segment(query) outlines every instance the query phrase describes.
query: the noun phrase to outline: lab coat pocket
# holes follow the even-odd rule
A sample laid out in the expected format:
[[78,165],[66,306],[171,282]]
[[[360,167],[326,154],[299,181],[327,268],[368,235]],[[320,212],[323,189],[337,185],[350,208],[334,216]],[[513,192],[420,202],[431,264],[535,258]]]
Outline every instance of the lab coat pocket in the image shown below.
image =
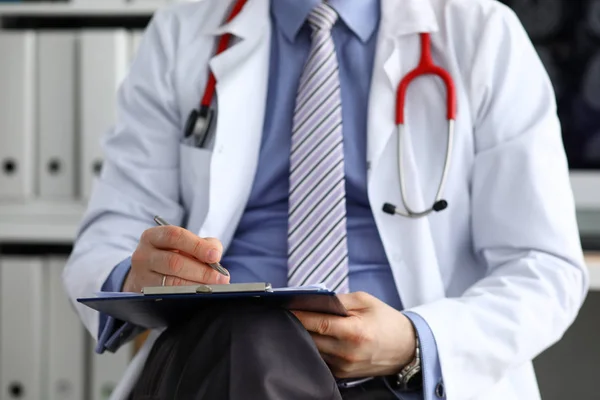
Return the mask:
[[181,198],[186,214],[187,219],[186,224],[189,230],[190,228],[198,229],[206,214],[208,208],[210,168],[210,164],[212,156],[212,151],[207,149],[193,147],[183,143],[180,146],[180,178]]

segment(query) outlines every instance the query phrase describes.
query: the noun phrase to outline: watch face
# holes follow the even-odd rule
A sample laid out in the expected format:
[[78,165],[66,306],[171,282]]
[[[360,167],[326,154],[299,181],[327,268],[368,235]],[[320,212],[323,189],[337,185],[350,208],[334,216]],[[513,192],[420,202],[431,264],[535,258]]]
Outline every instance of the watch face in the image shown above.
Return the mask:
[[402,381],[401,383],[398,373],[394,375],[388,376],[384,377],[384,378],[392,389],[395,390],[399,390],[403,388],[403,386]]
[[398,375],[387,376],[386,379],[388,383],[393,390],[406,391],[416,391],[421,390],[423,386],[422,377],[422,373],[419,369],[419,371],[413,375],[411,379],[405,384],[401,381]]
[[412,391],[421,390],[423,387],[423,382],[422,373],[423,372],[419,371],[411,378],[407,384],[407,390]]

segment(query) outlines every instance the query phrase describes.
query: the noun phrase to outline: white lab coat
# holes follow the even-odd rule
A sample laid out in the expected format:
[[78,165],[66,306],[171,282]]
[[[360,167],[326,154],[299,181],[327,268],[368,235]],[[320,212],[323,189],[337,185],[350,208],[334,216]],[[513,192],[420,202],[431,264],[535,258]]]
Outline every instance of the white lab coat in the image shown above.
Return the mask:
[[[530,360],[559,339],[574,318],[586,294],[588,283],[574,213],[574,205],[551,84],[531,44],[515,15],[500,3],[488,0],[383,0],[368,114],[368,196],[403,305],[426,319],[436,339],[448,399],[529,400],[540,398]],[[96,184],[78,240],[63,277],[71,298],[88,297],[98,291],[115,265],[132,253],[142,232],[153,225],[152,216],[159,214],[176,225],[188,221],[186,227],[201,236],[218,237],[227,248],[249,197],[259,153],[266,102],[270,45],[269,0],[250,0],[236,20],[221,27],[229,1],[205,0],[195,3],[173,5],[155,15],[119,96],[118,121],[105,140],[106,163],[101,177]],[[458,99],[458,113],[451,165],[445,192],[450,207],[443,212],[415,220],[385,214],[380,210],[385,202],[401,204],[397,168],[397,136],[394,121],[395,88],[402,76],[415,67],[421,53],[418,32],[431,32],[434,57],[454,78]],[[405,170],[410,203],[419,210],[430,205],[438,185],[446,147],[445,92],[440,80],[420,78],[408,92]],[[212,150],[191,148],[181,144],[183,126],[190,110],[198,105],[207,77],[209,64],[217,77],[219,117]],[[129,368],[113,398],[122,400],[137,378],[158,331],[154,333]],[[216,35],[230,31],[242,39],[222,55],[212,56]],[[76,309],[93,336],[98,335],[98,313],[79,304]]]

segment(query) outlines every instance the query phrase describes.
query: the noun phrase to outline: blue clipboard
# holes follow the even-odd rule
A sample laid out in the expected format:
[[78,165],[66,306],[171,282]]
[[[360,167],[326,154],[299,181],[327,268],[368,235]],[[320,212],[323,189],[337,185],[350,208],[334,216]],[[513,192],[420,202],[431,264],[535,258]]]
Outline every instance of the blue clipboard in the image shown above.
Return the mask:
[[140,294],[134,293],[104,293],[92,298],[79,298],[77,301],[91,308],[120,320],[129,322],[142,327],[151,329],[164,327],[190,318],[190,316],[205,308],[212,308],[227,303],[252,303],[285,308],[291,310],[316,312],[342,316],[348,316],[347,311],[333,292],[325,289],[296,289],[274,290],[232,291],[221,292],[212,289],[219,285],[200,285],[198,291],[189,293]]

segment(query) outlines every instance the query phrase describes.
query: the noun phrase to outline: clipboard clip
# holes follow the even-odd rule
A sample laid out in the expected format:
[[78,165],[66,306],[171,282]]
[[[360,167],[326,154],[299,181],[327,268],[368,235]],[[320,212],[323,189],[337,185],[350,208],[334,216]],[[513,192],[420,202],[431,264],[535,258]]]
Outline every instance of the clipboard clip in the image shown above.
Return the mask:
[[213,293],[213,291],[212,287],[207,285],[201,284],[196,287],[196,293],[208,294]]
[[165,295],[188,294],[208,294],[227,293],[270,292],[272,291],[271,283],[249,283],[227,284],[210,285],[204,284],[198,284],[186,286],[166,286],[144,287],[141,292],[145,295]]

